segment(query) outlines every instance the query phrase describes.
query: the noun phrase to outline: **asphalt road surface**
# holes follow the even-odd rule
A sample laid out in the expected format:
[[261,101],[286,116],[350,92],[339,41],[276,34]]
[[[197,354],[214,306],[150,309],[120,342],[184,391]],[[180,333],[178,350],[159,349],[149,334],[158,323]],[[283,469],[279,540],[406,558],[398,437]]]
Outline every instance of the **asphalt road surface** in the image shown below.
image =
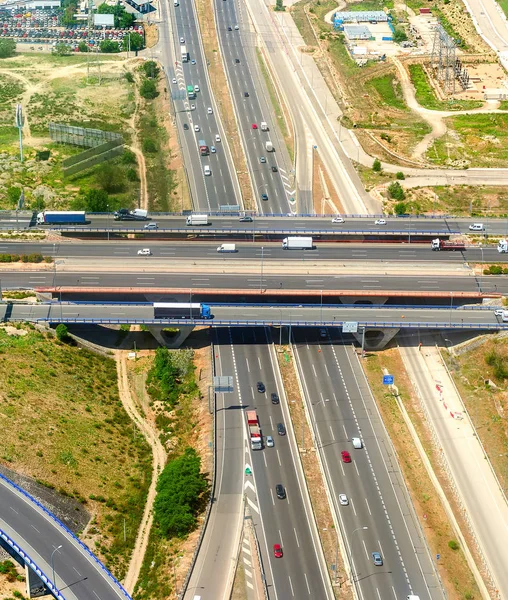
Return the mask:
[[[321,337],[316,329],[299,329],[294,331],[294,345],[296,358],[321,454],[347,554],[352,565],[352,576],[359,597],[363,600],[396,598],[401,599],[412,593],[418,595],[421,600],[440,599],[444,598],[433,569],[430,557],[407,493],[395,454],[353,349],[338,339],[331,339],[327,329]],[[376,551],[382,555],[383,566],[375,566],[371,554]],[[363,449],[354,449],[350,439],[354,437],[360,437],[363,442]],[[353,463],[344,463],[341,459],[341,451],[348,451]],[[345,494],[349,503],[345,506],[340,504],[339,494]]]
[[303,263],[307,261],[366,261],[370,264],[377,261],[417,262],[447,262],[499,263],[505,258],[508,262],[508,255],[499,254],[495,246],[483,249],[472,246],[464,251],[432,251],[429,244],[352,244],[337,245],[317,242],[313,250],[283,250],[279,241],[267,244],[247,242],[236,243],[236,253],[217,253],[220,242],[164,242],[158,241],[149,243],[145,240],[134,242],[127,240],[110,242],[55,244],[44,242],[29,243],[23,242],[0,242],[0,253],[13,254],[39,254],[56,258],[95,257],[138,261],[144,258],[137,255],[138,250],[149,246],[152,253],[150,260],[165,259],[187,259],[220,260],[228,262],[238,262],[246,260],[282,261],[297,261]]
[[55,549],[61,546],[54,554],[54,564],[56,579],[56,587],[61,590],[67,600],[124,600],[129,597],[119,584],[115,584],[112,578],[106,576],[105,568],[93,560],[74,538],[58,525],[41,509],[4,480],[0,478],[0,528],[10,536],[44,572],[51,581],[52,577],[51,555]]
[[[256,528],[262,552],[270,598],[277,600],[300,599],[319,599],[326,600],[332,598],[328,576],[322,561],[322,555],[316,530],[311,524],[313,518],[310,508],[305,500],[305,483],[295,463],[296,447],[289,431],[283,436],[277,434],[277,423],[284,423],[288,427],[287,405],[278,371],[275,366],[276,359],[264,328],[255,328],[248,330],[231,330],[231,342],[233,346],[234,366],[233,376],[242,405],[245,409],[256,410],[264,439],[269,434],[274,440],[274,446],[251,452],[251,465],[255,490],[254,508],[250,510],[256,522],[261,522]],[[280,483],[285,487],[287,497],[282,499],[277,498],[275,486]],[[276,543],[282,544],[283,558],[275,558],[273,548]],[[270,396],[272,392],[279,393],[280,404],[272,404]],[[266,387],[266,393],[259,393],[256,388],[258,381],[263,381]]]
[[[344,322],[358,322],[361,327],[401,327],[444,328],[451,327],[508,329],[508,322],[503,323],[501,317],[495,315],[492,309],[476,310],[468,308],[451,309],[443,308],[378,307],[304,306],[287,305],[273,306],[239,305],[212,305],[213,319],[203,321],[210,326],[230,325],[267,325],[280,323],[293,326],[304,325],[338,325]],[[25,304],[0,304],[0,320],[25,320],[29,321],[111,323],[137,323],[148,322],[161,323],[182,321],[186,322],[187,317],[184,310],[181,319],[155,319],[152,305],[125,304],[119,303],[70,303],[65,302],[35,305]]]

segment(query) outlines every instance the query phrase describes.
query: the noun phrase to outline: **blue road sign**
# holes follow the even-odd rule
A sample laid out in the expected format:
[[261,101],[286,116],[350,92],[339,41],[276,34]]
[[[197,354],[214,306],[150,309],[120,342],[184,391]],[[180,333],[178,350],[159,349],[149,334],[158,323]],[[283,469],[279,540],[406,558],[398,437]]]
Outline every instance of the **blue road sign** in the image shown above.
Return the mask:
[[440,554],[436,554],[436,559],[439,560],[440,558]]
[[394,376],[389,374],[387,375],[383,375],[383,384],[386,385],[392,385],[394,382]]

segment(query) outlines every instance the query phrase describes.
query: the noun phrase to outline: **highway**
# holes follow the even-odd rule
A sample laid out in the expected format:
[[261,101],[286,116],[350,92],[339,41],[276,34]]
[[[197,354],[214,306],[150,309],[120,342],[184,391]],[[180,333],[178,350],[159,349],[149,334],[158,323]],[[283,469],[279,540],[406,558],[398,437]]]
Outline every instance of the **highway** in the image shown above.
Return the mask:
[[[240,403],[245,409],[256,409],[264,439],[269,434],[274,440],[274,448],[266,447],[260,451],[251,451],[249,463],[252,469],[255,494],[249,503],[255,523],[260,525],[256,528],[262,551],[270,596],[271,600],[310,599],[331,600],[333,597],[310,507],[306,499],[305,480],[296,463],[296,446],[292,431],[283,436],[277,434],[277,423],[285,423],[286,428],[290,428],[287,403],[276,363],[274,351],[264,328],[253,328],[249,330],[231,330],[232,372]],[[277,499],[275,486],[280,483],[285,487],[287,499]],[[276,543],[281,544],[284,554],[282,558],[274,558],[273,547]],[[273,405],[270,398],[272,391],[279,394],[280,404]],[[257,381],[262,381],[266,387],[266,393],[259,393],[256,388]]]
[[129,596],[98,561],[91,556],[64,528],[56,523],[47,513],[21,493],[4,478],[0,478],[0,527],[44,572],[50,582],[52,578],[51,555],[56,550],[53,561],[56,575],[56,586],[67,600],[129,600]]
[[[282,214],[294,211],[289,201],[291,196],[290,191],[283,183],[287,181],[291,165],[285,146],[281,145],[279,136],[275,130],[274,121],[272,117],[273,109],[269,106],[263,93],[264,83],[260,77],[249,30],[249,21],[241,7],[235,7],[235,0],[221,0],[213,3],[216,17],[217,31],[239,130],[253,185],[258,212]],[[271,141],[275,152],[266,152],[266,141]],[[260,125],[262,121],[268,124],[269,131],[263,132]],[[267,194],[268,200],[262,200],[261,194]],[[265,163],[260,162],[261,157],[265,159]],[[272,167],[276,167],[277,171],[273,172]],[[253,129],[253,125],[257,125],[257,129]],[[235,30],[237,24],[239,29]]]
[[[325,472],[333,499],[333,507],[336,512],[357,592],[361,600],[382,599],[401,599],[412,593],[424,600],[444,598],[434,571],[430,557],[400,471],[393,448],[352,347],[342,342],[334,330],[323,339],[315,329],[296,329],[294,333],[294,351]],[[383,566],[374,566],[372,554],[376,550],[383,558]],[[364,445],[363,449],[353,449],[351,437],[360,437]],[[344,450],[350,453],[352,464],[344,464],[339,455]],[[346,494],[350,505],[341,506],[338,494]]]
[[215,273],[201,266],[184,265],[180,273],[172,264],[162,271],[146,269],[147,263],[137,269],[108,266],[93,269],[88,266],[81,269],[72,266],[64,272],[56,260],[54,269],[22,271],[0,271],[2,289],[25,289],[87,292],[152,294],[188,297],[199,294],[201,300],[212,294],[233,296],[238,295],[289,295],[316,296],[322,291],[324,296],[367,296],[371,295],[421,297],[429,298],[462,296],[480,298],[482,294],[508,294],[508,280],[507,276],[485,277],[438,275],[434,276],[394,274],[390,275],[366,273],[362,275],[319,273],[310,262],[306,274],[288,274],[288,269],[274,274],[255,272],[250,266],[246,266],[243,273],[223,273],[224,268],[221,264]]
[[188,319],[184,316],[180,319],[155,319],[152,304],[64,302],[42,304],[0,304],[0,321],[17,320],[80,323],[142,323],[163,324],[170,322],[182,324],[196,322],[214,327],[223,325],[246,326],[280,324],[292,326],[320,325],[339,326],[344,322],[358,322],[360,327],[379,328],[421,327],[427,329],[462,328],[495,329],[508,329],[508,322],[503,323],[501,317],[495,315],[493,309],[486,309],[427,307],[379,307],[359,305],[354,307],[334,305],[248,305],[242,304],[212,305],[213,318],[209,320],[198,319],[194,320]]
[[[158,28],[161,36],[160,51],[160,59],[168,76],[167,87],[173,96],[179,136],[182,145],[184,162],[187,170],[195,210],[219,210],[220,205],[241,205],[240,194],[229,151],[210,88],[200,33],[198,29],[194,3],[182,0],[178,7],[174,7],[172,2],[160,1],[161,20],[164,25]],[[217,152],[206,157],[200,157],[198,143],[199,139],[204,139],[208,146],[216,146]],[[195,100],[188,100],[186,92],[187,85],[200,87]],[[188,62],[181,62],[181,49],[184,44],[190,57]],[[210,165],[212,175],[204,176],[204,165]],[[220,137],[221,142],[214,142],[217,133]],[[208,114],[208,108],[212,108],[212,114]],[[184,124],[188,125],[188,131],[183,128]],[[195,126],[199,126],[199,131],[194,131]],[[195,105],[195,109],[191,111],[191,104]],[[171,83],[174,77],[178,83]],[[184,43],[179,42],[183,37]]]
[[[202,241],[198,243],[185,241],[167,242],[158,241],[150,244],[152,255],[149,260],[159,262],[170,257],[174,260],[179,259],[221,260],[223,262],[233,263],[249,260],[260,262],[261,254],[265,262],[276,261],[301,262],[306,260],[333,261],[394,261],[406,263],[431,262],[447,262],[498,263],[504,259],[508,262],[508,255],[500,255],[495,245],[484,249],[472,246],[463,251],[432,251],[429,243],[421,244],[359,244],[353,243],[340,245],[336,244],[316,243],[314,250],[284,250],[279,242],[265,244],[248,242],[236,243],[236,253],[217,253],[219,242]],[[132,265],[146,262],[145,257],[138,257],[137,252],[148,245],[146,241],[133,242],[129,240],[108,242],[103,241],[95,243],[81,242],[54,244],[46,242],[0,242],[0,253],[13,254],[34,254],[38,253],[55,258],[95,258],[112,259],[117,258],[132,261]]]

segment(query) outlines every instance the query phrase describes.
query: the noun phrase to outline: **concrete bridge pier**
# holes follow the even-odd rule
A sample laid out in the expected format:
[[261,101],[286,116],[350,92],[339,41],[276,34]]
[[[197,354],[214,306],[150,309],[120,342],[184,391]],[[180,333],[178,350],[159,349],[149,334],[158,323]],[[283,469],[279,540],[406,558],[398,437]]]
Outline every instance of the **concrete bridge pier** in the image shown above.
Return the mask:
[[148,329],[161,346],[174,349],[180,347],[194,329],[194,325],[182,325],[178,326],[176,335],[171,337],[165,334],[163,330],[169,328],[168,325],[147,325]]
[[366,330],[353,334],[357,341],[362,345],[364,350],[380,350],[384,348],[399,331],[399,328],[367,328]]

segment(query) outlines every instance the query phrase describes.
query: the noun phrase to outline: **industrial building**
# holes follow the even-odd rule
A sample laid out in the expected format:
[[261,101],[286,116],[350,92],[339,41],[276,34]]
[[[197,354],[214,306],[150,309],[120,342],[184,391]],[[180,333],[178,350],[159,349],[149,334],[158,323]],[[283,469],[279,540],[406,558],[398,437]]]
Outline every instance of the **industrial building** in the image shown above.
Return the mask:
[[383,11],[344,11],[342,12],[336,12],[333,18],[334,28],[342,30],[345,24],[370,23],[386,22],[390,20],[390,16]]
[[373,37],[368,27],[363,25],[344,25],[343,29],[345,36],[349,41],[358,40],[368,40],[373,38]]

